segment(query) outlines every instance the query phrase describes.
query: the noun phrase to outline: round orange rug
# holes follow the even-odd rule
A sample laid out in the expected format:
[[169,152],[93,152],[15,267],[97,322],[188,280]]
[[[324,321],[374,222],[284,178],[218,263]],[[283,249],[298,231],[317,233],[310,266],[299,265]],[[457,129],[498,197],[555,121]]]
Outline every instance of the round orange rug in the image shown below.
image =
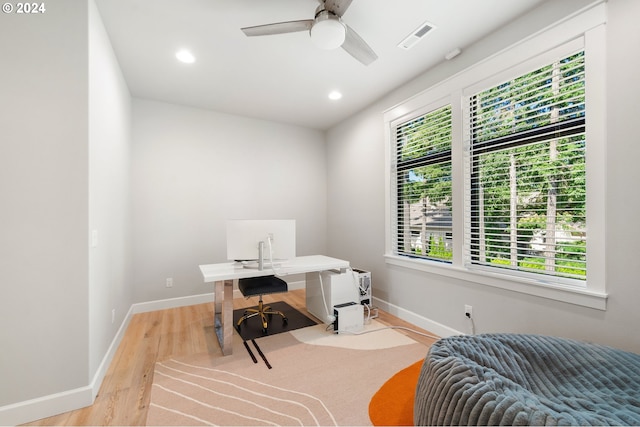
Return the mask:
[[397,373],[386,382],[376,393],[372,398],[369,405],[369,416],[374,426],[413,426],[413,410],[415,394],[418,379],[423,362],[422,359]]

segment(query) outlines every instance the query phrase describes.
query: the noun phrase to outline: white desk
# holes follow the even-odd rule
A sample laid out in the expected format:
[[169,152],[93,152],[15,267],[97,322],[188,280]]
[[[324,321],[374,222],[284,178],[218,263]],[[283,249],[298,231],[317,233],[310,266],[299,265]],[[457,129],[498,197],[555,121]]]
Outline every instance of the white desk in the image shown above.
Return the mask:
[[[224,356],[232,353],[233,321],[233,285],[239,279],[243,278],[267,276],[275,274],[270,267],[263,270],[244,268],[233,262],[226,263],[199,265],[205,283],[214,282],[214,323],[216,334]],[[321,255],[297,257],[284,263],[275,269],[276,275],[281,276],[331,270],[341,270],[349,267],[349,262],[342,260]]]

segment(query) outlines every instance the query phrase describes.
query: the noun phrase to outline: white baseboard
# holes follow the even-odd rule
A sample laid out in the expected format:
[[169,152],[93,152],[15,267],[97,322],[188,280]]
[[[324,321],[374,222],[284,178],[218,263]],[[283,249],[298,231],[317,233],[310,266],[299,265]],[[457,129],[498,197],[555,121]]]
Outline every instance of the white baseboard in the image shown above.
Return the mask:
[[92,404],[98,394],[101,385],[119,345],[122,340],[130,322],[133,312],[133,305],[132,305],[126,315],[108,349],[90,384],[92,392]]
[[92,405],[94,400],[90,386],[86,386],[78,388],[4,406],[0,407],[0,425],[4,426],[17,425],[37,420]]
[[203,294],[183,297],[181,297],[159,300],[133,304],[131,310],[132,314],[136,314],[167,309],[193,305],[205,303],[209,303],[214,301],[214,294],[212,293]]
[[86,386],[12,404],[0,407],[0,426],[22,424],[83,408],[92,405],[96,397],[117,349],[124,336],[133,314],[204,303],[212,302],[214,298],[214,293],[133,304],[130,308],[111,343],[101,363],[92,379],[91,383]]
[[464,335],[464,333],[451,328],[420,315],[375,297],[373,297],[374,305],[388,313],[413,324],[421,328],[429,331],[440,337],[445,337],[459,335]]

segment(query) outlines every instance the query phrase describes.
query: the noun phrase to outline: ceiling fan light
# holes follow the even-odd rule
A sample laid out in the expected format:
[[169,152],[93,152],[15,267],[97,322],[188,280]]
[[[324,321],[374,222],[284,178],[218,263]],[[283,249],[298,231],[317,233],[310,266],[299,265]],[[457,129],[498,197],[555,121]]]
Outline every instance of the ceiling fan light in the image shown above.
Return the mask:
[[312,41],[317,47],[329,50],[338,48],[344,43],[346,35],[346,28],[338,19],[326,19],[318,21],[314,24],[310,31]]

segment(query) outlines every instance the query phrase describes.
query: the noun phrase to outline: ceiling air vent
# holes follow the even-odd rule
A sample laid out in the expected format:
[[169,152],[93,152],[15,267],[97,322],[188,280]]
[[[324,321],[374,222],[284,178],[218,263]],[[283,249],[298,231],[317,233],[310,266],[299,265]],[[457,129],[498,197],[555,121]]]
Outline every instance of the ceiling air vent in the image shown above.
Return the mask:
[[406,50],[410,49],[428,33],[434,29],[435,29],[435,26],[425,21],[422,25],[415,30],[401,42],[398,45],[399,48]]

